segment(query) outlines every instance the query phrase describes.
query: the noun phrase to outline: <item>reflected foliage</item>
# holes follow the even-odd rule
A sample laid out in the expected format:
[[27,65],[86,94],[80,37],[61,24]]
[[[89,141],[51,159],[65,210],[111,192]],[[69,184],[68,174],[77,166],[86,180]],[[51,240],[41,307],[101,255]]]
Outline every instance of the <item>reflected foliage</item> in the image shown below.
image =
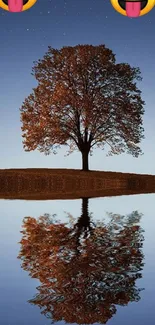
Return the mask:
[[88,199],[82,199],[82,213],[77,223],[70,214],[68,223],[62,223],[56,219],[56,216],[45,215],[38,218],[26,217],[23,222],[22,238],[20,243],[21,247],[19,257],[22,261],[22,268],[28,271],[31,277],[39,279],[41,284],[37,289],[39,291],[34,298],[28,301],[34,305],[38,305],[43,313],[54,322],[63,320],[68,323],[87,324],[100,323],[105,324],[116,312],[116,305],[124,306],[133,301],[139,301],[141,289],[136,286],[136,280],[142,277],[141,271],[143,267],[143,255],[142,251],[143,237],[143,231],[139,225],[141,216],[136,210],[127,216],[123,216],[110,213],[108,223],[98,221],[94,223],[91,216],[88,212]]

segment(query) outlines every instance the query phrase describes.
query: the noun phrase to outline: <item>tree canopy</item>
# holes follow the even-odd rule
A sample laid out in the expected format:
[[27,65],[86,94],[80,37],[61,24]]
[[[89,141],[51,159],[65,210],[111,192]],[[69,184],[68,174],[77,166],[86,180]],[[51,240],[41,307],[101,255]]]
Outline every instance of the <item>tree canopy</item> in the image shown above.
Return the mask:
[[92,154],[94,148],[98,147],[102,149],[106,147],[110,149],[109,154],[118,154],[126,152],[136,157],[141,153],[140,144],[143,134],[142,117],[144,113],[144,102],[141,97],[141,92],[136,82],[142,80],[139,68],[132,67],[126,63],[116,63],[115,56],[111,50],[102,45],[97,46],[89,45],[78,45],[73,47],[67,46],[60,49],[56,49],[49,47],[43,58],[35,62],[32,71],[33,76],[36,78],[38,84],[31,94],[25,99],[21,108],[21,115],[24,149],[28,151],[37,149],[45,154],[56,153],[59,146],[64,145],[69,147],[68,153],[72,152],[76,149],[82,153],[83,170],[89,170],[88,159],[89,153]]

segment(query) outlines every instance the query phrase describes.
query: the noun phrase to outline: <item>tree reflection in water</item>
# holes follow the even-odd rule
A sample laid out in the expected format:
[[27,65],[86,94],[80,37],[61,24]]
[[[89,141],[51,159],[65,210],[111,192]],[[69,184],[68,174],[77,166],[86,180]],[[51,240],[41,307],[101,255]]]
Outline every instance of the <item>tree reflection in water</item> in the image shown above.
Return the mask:
[[91,217],[88,212],[88,198],[82,199],[82,213],[77,223],[71,215],[69,215],[69,223],[62,223],[55,220],[55,216],[51,217],[47,215],[42,216],[37,220],[31,217],[24,218],[21,245],[21,249],[18,257],[22,259],[22,268],[28,271],[31,277],[39,279],[41,284],[37,289],[38,293],[29,302],[40,307],[43,314],[50,318],[52,323],[63,320],[68,323],[87,324],[100,323],[105,324],[116,312],[116,305],[126,305],[132,301],[139,301],[141,288],[140,290],[135,284],[136,280],[142,277],[141,271],[143,267],[143,260],[144,256],[142,252],[143,238],[143,231],[139,225],[141,215],[136,211],[126,216],[109,214],[110,220],[107,224],[100,222],[93,223]]

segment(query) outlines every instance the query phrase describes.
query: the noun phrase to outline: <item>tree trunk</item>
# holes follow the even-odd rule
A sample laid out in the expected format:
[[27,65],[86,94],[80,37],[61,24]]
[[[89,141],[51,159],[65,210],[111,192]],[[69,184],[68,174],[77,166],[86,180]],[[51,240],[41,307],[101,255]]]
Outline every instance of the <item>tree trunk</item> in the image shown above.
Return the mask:
[[87,171],[89,170],[88,158],[89,152],[87,151],[83,151],[82,154],[82,170]]

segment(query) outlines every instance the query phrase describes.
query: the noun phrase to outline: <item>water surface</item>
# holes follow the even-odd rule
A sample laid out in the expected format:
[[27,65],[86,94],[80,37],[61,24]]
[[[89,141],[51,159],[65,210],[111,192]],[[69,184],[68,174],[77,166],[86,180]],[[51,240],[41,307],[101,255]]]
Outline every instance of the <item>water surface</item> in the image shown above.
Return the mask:
[[[155,294],[155,260],[154,256],[155,244],[155,219],[154,194],[139,195],[92,199],[87,202],[82,200],[38,201],[16,201],[0,200],[1,211],[0,224],[0,255],[1,259],[0,268],[0,318],[3,325],[29,325],[33,324],[42,325],[54,323],[76,323],[80,324],[103,323],[119,325],[128,324],[154,324],[155,318],[154,298]],[[25,235],[20,232],[25,229]],[[25,222],[25,228],[21,228]]]

